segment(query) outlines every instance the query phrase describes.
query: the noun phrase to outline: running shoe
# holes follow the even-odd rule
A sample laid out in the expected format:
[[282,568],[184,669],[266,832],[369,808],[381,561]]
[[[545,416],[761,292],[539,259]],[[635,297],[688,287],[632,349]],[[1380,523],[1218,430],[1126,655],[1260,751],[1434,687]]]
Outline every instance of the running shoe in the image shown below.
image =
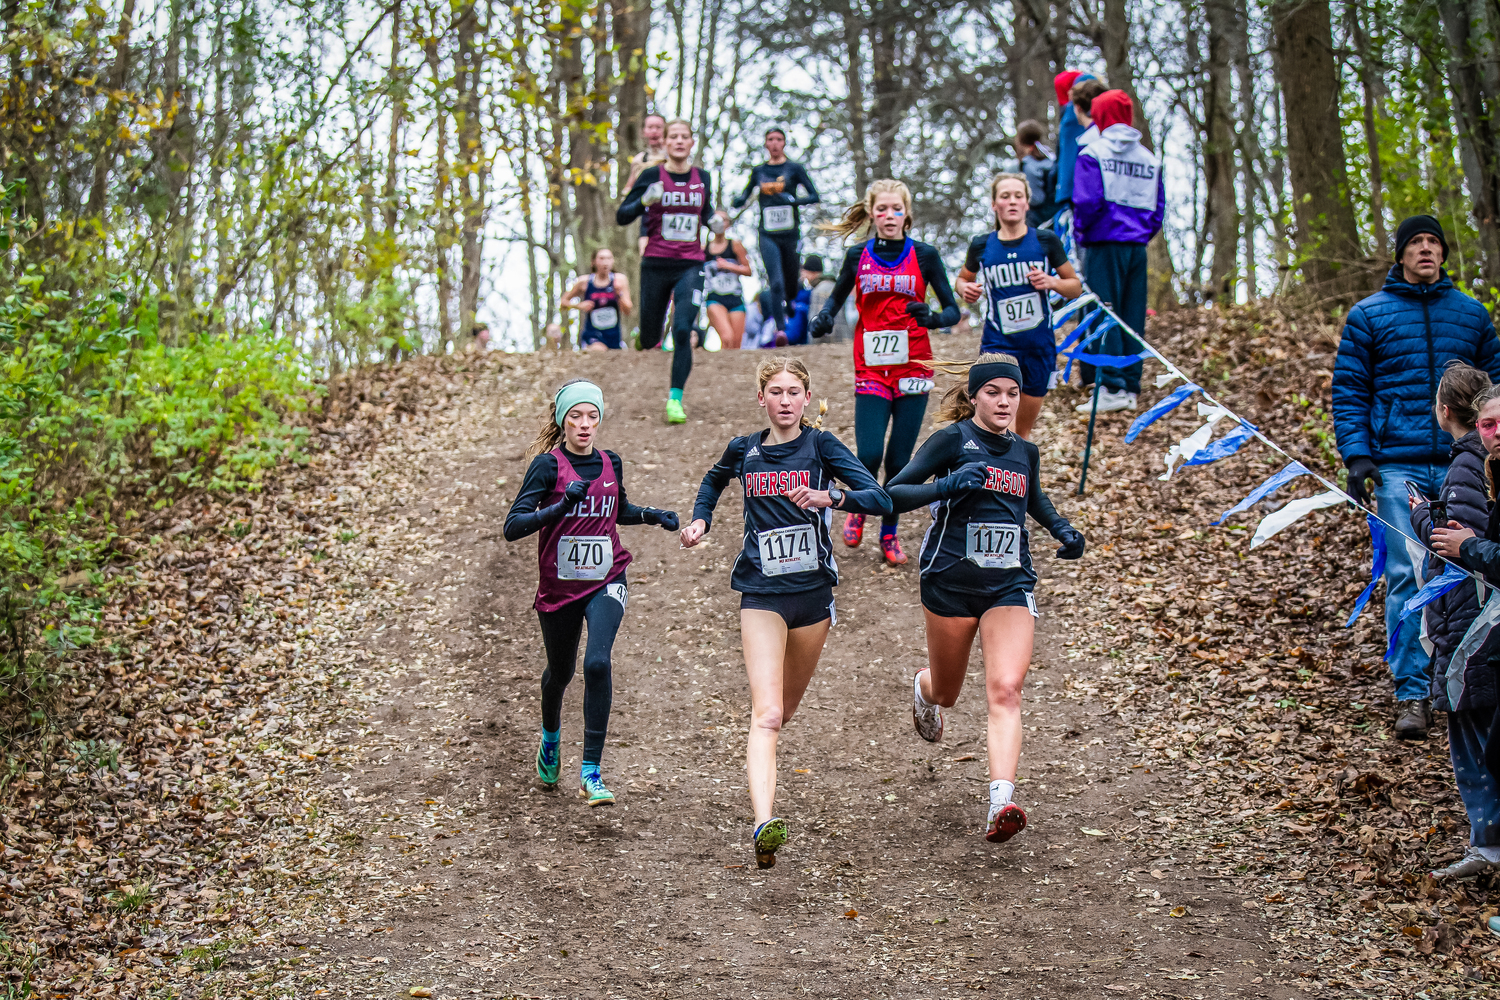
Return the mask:
[[843,540],[847,547],[856,547],[861,544],[865,519],[865,515],[852,513],[847,515],[843,530]]
[[919,736],[929,742],[938,742],[942,736],[944,724],[940,706],[924,702],[920,693],[920,675],[922,671],[918,671],[914,678],[914,692],[912,709],[914,725]]
[[788,829],[784,818],[774,817],[757,827],[754,836],[754,844],[758,869],[768,869],[774,867],[776,860],[776,851],[785,844],[788,838]]
[[1012,803],[1001,807],[991,807],[986,834],[986,840],[993,843],[1004,843],[1024,829],[1027,823],[1025,812],[1018,806]]
[[589,807],[614,804],[615,798],[605,785],[600,774],[591,773],[580,776],[579,797],[585,798]]
[[560,762],[560,744],[549,745],[544,739],[539,746],[536,757],[536,768],[538,777],[545,786],[553,787],[559,782]]
[[880,541],[881,552],[885,560],[892,565],[905,565],[908,560],[899,543],[897,536],[893,535],[882,535]]
[[684,424],[687,418],[682,403],[674,399],[669,399],[666,404],[666,420],[668,424]]
[[1465,878],[1489,873],[1500,867],[1486,858],[1476,848],[1470,847],[1464,857],[1446,867],[1431,872],[1432,879],[1440,881],[1451,878]]

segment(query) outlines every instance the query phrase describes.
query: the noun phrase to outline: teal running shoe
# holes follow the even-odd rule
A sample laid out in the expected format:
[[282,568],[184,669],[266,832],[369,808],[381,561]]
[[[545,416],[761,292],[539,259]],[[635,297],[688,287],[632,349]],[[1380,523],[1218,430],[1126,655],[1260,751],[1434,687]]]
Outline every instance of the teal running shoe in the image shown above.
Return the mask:
[[757,827],[754,834],[754,844],[758,869],[768,869],[774,867],[776,860],[776,853],[787,841],[789,834],[785,819],[774,817]]
[[538,777],[542,783],[550,788],[555,787],[559,780],[560,774],[560,744],[549,744],[544,740],[540,743],[536,758],[536,767]]
[[605,785],[600,774],[596,772],[581,775],[580,780],[579,797],[585,799],[590,807],[615,804],[615,797]]

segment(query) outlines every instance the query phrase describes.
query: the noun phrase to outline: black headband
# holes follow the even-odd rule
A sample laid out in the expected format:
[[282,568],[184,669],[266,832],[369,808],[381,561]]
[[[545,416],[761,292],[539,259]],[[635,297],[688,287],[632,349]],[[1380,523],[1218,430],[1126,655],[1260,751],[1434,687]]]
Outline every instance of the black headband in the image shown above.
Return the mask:
[[991,362],[972,366],[968,374],[968,394],[972,398],[983,385],[996,378],[1008,378],[1015,381],[1018,387],[1022,386],[1021,371],[1017,365],[1007,362]]

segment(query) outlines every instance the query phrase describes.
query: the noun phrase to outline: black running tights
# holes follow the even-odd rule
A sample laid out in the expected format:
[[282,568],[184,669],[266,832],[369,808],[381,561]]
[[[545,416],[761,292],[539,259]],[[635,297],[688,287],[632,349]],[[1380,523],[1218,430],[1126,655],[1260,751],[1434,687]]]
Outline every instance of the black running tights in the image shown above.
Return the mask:
[[640,272],[640,342],[643,349],[654,349],[662,342],[668,305],[672,306],[674,347],[671,388],[684,389],[692,367],[692,336],[702,299],[703,275],[703,261],[683,261],[654,258],[643,258]]
[[[928,400],[928,394],[899,395],[890,401],[876,394],[857,393],[855,397],[855,432],[857,456],[873,476],[878,476],[884,459],[884,485],[898,474],[910,459],[923,423]],[[893,514],[882,518],[882,529],[894,529],[899,518]],[[888,425],[890,429],[889,441],[886,436]]]
[[607,731],[612,699],[611,651],[623,617],[624,605],[611,592],[623,593],[623,584],[610,584],[592,595],[550,612],[538,612],[547,661],[541,680],[543,728],[557,732],[561,727],[561,711],[564,694],[575,672],[578,649],[585,621],[589,627],[584,659],[584,763],[600,764]]

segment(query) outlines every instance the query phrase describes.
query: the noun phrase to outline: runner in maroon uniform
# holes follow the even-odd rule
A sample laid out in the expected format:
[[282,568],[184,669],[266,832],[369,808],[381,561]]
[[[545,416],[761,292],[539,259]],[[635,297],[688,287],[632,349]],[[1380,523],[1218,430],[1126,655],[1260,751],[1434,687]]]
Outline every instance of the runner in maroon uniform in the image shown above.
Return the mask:
[[666,409],[667,423],[683,423],[687,419],[682,405],[683,391],[692,366],[693,330],[702,299],[704,251],[701,241],[702,228],[714,217],[709,174],[692,165],[690,157],[694,141],[691,125],[679,120],[668,123],[666,134],[667,162],[643,170],[617,210],[617,223],[623,226],[644,215],[643,233],[648,241],[641,261],[640,292],[641,304],[639,346],[648,350],[660,344],[669,303],[673,311],[673,357],[671,388]]
[[[853,290],[859,317],[854,334],[856,451],[873,476],[884,462],[886,483],[900,471],[910,458],[925,415],[929,393],[933,385],[929,328],[950,326],[959,319],[959,309],[937,249],[906,236],[913,223],[911,196],[905,184],[892,180],[877,180],[869,186],[865,200],[849,209],[841,222],[830,228],[846,237],[873,228],[872,239],[848,249],[833,293],[808,328],[815,339],[832,331],[834,318]],[[897,515],[882,517],[881,550],[886,561],[898,565],[908,561],[897,539]],[[844,543],[852,548],[862,542],[865,515],[850,513],[844,521]],[[935,294],[942,312],[933,312],[926,302],[929,289]]]
[[610,804],[615,800],[601,779],[600,768],[612,698],[611,649],[627,603],[626,569],[632,556],[620,543],[616,525],[653,524],[675,532],[679,519],[673,511],[639,507],[627,501],[619,456],[593,447],[603,408],[602,391],[594,384],[578,378],[562,385],[553,400],[553,413],[531,449],[532,460],[503,528],[508,542],[538,533],[539,582],[535,602],[548,662],[541,678],[542,737],[536,760],[538,777],[548,788],[557,785],[560,771],[560,717],[563,695],[575,671],[578,648],[585,622],[589,632],[584,664],[584,747],[580,777],[580,795],[592,806]]

